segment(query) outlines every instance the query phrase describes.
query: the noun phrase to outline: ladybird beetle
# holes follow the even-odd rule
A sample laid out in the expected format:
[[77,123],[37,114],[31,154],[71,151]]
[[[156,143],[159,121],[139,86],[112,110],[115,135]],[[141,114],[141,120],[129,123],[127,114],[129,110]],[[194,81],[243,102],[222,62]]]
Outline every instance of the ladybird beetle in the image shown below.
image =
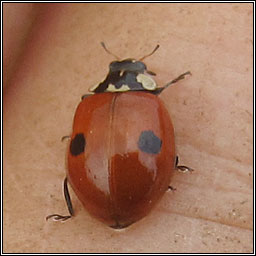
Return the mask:
[[121,60],[107,49],[104,43],[100,43],[105,50],[116,57],[117,61],[113,61],[109,66],[109,73],[103,81],[90,89],[91,93],[83,96],[74,116],[73,129],[68,150],[68,167],[67,176],[64,181],[64,193],[70,215],[64,216],[57,214],[48,215],[46,219],[53,218],[57,220],[68,220],[74,213],[68,189],[67,182],[69,182],[75,193],[89,213],[112,228],[119,229],[126,227],[146,216],[167,190],[172,188],[169,184],[174,168],[183,171],[191,171],[191,168],[184,166],[178,166],[178,159],[175,152],[174,129],[167,110],[158,96],[164,89],[182,79],[191,72],[186,72],[162,87],[158,87],[152,77],[155,73],[148,70],[142,60],[151,55],[158,49],[159,45],[149,54],[138,60],[132,59]]

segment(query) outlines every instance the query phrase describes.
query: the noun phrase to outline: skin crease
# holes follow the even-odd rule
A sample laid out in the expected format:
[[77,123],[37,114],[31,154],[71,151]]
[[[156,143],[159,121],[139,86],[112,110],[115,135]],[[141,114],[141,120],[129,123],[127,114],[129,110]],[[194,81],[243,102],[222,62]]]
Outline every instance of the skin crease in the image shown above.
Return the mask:
[[[247,253],[253,251],[253,181],[253,140],[252,39],[252,25],[253,5],[248,3],[220,3],[116,4],[34,4],[18,4],[4,3],[4,66],[9,67],[5,73],[3,121],[3,182],[3,252],[31,252],[51,253],[90,252],[156,252]],[[65,158],[68,142],[60,142],[62,136],[71,134],[73,115],[82,95],[87,93],[89,87],[100,82],[107,73],[109,63],[115,59],[104,51],[100,45],[101,40],[113,52],[121,58],[140,58],[151,51],[158,43],[161,47],[150,57],[144,60],[149,70],[157,74],[155,80],[161,86],[187,71],[191,71],[192,75],[167,89],[160,96],[172,118],[176,137],[176,150],[181,163],[196,169],[192,174],[175,172],[170,185],[178,190],[166,193],[149,215],[123,231],[116,232],[90,216],[71,190],[76,217],[64,223],[45,221],[47,215],[54,213],[66,214],[67,210],[62,193],[62,183],[65,176]],[[27,20],[22,26],[21,20]]]

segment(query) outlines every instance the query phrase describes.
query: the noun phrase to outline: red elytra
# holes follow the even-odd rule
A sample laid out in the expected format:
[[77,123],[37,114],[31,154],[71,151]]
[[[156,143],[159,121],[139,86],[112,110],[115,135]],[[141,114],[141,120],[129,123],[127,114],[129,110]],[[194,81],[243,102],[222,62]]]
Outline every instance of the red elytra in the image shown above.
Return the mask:
[[[87,210],[93,215],[110,226],[125,227],[144,217],[162,196],[167,189],[175,166],[175,148],[173,127],[168,112],[161,101],[157,96],[143,92],[128,92],[124,93],[110,93],[96,94],[83,100],[78,107],[75,116],[71,141],[79,134],[84,134],[86,142],[84,153],[75,156],[68,152],[68,180],[76,194]],[[152,132],[156,137],[161,138],[161,149],[159,153],[151,153],[143,152],[139,147],[139,138],[144,131]]]
[[[48,215],[47,220],[52,217],[56,220],[65,220],[74,215],[73,209],[68,190],[67,182],[69,182],[79,199],[90,214],[111,227],[118,229],[126,227],[146,216],[169,187],[171,176],[175,168],[184,171],[193,171],[187,166],[178,166],[177,158],[175,152],[174,129],[167,110],[158,96],[164,89],[182,79],[191,72],[186,72],[162,87],[157,87],[155,81],[148,75],[155,75],[153,71],[148,71],[141,57],[139,61],[132,59],[127,59],[120,61],[115,61],[110,64],[110,70],[105,80],[91,90],[95,94],[85,95],[76,110],[70,144],[68,150],[68,166],[67,177],[64,181],[64,193],[70,215],[64,216],[57,214]],[[159,46],[157,46],[152,53],[146,56],[150,56]],[[102,45],[106,51],[105,45]]]

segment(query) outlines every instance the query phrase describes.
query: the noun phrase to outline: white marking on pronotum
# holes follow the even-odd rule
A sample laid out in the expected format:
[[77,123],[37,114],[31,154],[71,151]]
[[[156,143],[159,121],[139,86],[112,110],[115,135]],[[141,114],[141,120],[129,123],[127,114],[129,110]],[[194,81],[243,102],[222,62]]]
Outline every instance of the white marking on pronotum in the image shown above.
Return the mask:
[[143,88],[147,90],[155,90],[157,86],[154,80],[150,77],[146,75],[142,74],[138,74],[136,78],[138,82],[142,84]]
[[129,91],[130,89],[131,88],[127,85],[125,85],[125,84],[121,86],[121,87],[117,89],[113,84],[109,84],[106,90],[106,91],[113,92],[120,92]]

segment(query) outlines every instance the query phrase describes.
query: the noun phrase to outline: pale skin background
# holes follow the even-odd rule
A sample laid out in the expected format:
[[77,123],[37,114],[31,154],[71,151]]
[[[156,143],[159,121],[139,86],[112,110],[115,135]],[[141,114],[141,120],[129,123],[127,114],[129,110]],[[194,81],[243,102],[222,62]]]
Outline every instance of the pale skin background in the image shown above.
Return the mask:
[[[3,247],[5,252],[138,252],[237,252],[253,252],[253,198],[253,146],[252,33],[253,4],[171,4],[4,4],[4,171],[3,175],[4,211]],[[113,57],[107,54],[100,45],[100,41],[104,41],[110,50],[123,58],[131,57],[138,58],[148,53],[159,43],[161,47],[154,55],[145,60],[149,69],[157,73],[156,81],[162,85],[189,70],[194,74],[168,89],[160,96],[169,111],[175,127],[177,150],[181,163],[194,168],[196,172],[185,174],[175,172],[171,185],[178,190],[168,192],[147,217],[123,231],[115,231],[89,216],[71,191],[76,217],[64,223],[44,220],[48,214],[56,213],[67,214],[62,192],[62,183],[65,176],[65,158],[67,143],[59,141],[62,136],[70,134],[73,115],[81,96],[87,92],[88,88],[101,80],[106,74]]]

